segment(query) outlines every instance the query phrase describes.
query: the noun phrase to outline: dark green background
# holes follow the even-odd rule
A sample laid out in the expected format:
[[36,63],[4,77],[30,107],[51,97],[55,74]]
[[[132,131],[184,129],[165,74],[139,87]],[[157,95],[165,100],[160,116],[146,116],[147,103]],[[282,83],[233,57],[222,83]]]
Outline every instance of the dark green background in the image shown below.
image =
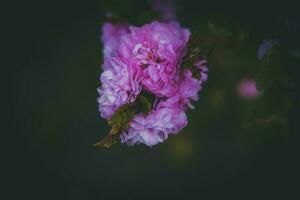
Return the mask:
[[[14,54],[11,63],[17,63],[9,69],[13,77],[7,83],[10,97],[9,124],[10,128],[6,133],[13,137],[13,142],[4,142],[8,167],[5,171],[6,199],[53,199],[78,200],[101,199],[225,199],[270,199],[276,197],[283,199],[291,199],[299,195],[299,107],[293,107],[288,119],[290,124],[288,133],[278,134],[255,132],[245,135],[239,129],[240,122],[248,108],[252,106],[253,102],[239,99],[236,95],[235,85],[249,70],[252,64],[244,61],[249,58],[255,58],[258,45],[254,40],[248,42],[249,51],[242,46],[238,47],[246,52],[240,56],[235,56],[235,51],[228,50],[221,61],[212,61],[208,81],[201,93],[201,100],[195,104],[196,109],[188,112],[189,124],[180,135],[172,136],[164,143],[151,148],[143,146],[129,147],[117,144],[110,149],[98,149],[91,146],[107,133],[108,127],[104,120],[99,117],[97,101],[97,91],[102,55],[100,36],[100,28],[104,18],[105,3],[99,2],[89,4],[81,2],[35,1],[12,3],[12,10],[8,15],[10,36],[14,39],[8,49]],[[276,5],[253,1],[249,2],[222,2],[178,1],[178,12],[183,25],[195,28],[204,15],[222,15],[235,20],[235,23],[247,26],[260,38],[278,38],[283,40],[286,48],[298,48],[299,34],[297,27],[291,30],[286,28],[284,24],[287,18],[299,26],[299,17],[293,5],[283,2]],[[297,73],[296,66],[292,66],[292,73]],[[299,92],[295,93],[295,97],[299,102]],[[299,90],[298,78],[295,86]],[[120,4],[115,4],[118,9],[122,8]],[[139,18],[133,12],[131,17]]]

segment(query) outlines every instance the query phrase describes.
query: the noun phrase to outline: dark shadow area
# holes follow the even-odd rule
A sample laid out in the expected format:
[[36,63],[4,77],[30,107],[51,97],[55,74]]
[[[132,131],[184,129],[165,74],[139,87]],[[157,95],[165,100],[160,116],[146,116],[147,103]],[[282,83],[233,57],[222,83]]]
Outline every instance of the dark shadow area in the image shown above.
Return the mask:
[[[235,68],[217,67],[210,69],[209,79],[201,94],[201,100],[195,104],[196,109],[189,112],[189,125],[182,133],[172,136],[165,142],[151,148],[143,146],[130,147],[123,145],[116,145],[109,149],[96,149],[91,145],[102,138],[109,130],[105,121],[99,117],[97,100],[98,95],[96,89],[99,85],[100,66],[102,62],[101,25],[104,20],[105,3],[101,1],[89,4],[85,3],[51,1],[45,2],[27,1],[9,5],[11,11],[8,15],[8,32],[12,39],[6,51],[13,53],[7,73],[13,75],[7,83],[8,95],[13,98],[9,101],[8,129],[1,134],[9,134],[13,143],[5,142],[4,151],[7,167],[4,172],[5,190],[6,199],[50,199],[55,200],[124,199],[218,199],[222,198],[241,199],[295,199],[299,198],[299,118],[299,93],[299,64],[286,60],[287,69],[296,76],[295,88],[291,93],[295,104],[288,116],[289,126],[287,134],[257,136],[255,131],[246,136],[240,134],[237,123],[250,104],[237,98],[233,87],[242,71]],[[178,1],[178,17],[186,27],[196,27],[197,20],[209,15],[223,15],[231,19],[237,24],[245,25],[260,38],[275,38],[280,40],[286,52],[299,49],[300,23],[299,13],[294,5],[283,2],[270,4],[254,1],[234,3],[220,3],[216,1],[202,2],[196,1]],[[254,49],[259,45],[253,43]]]

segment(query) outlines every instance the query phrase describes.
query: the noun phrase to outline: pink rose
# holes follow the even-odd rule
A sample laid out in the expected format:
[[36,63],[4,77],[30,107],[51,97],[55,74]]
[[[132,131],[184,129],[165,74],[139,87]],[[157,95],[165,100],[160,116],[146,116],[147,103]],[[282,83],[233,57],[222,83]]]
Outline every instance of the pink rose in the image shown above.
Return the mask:
[[135,98],[140,92],[142,88],[138,83],[138,76],[133,76],[133,69],[131,69],[129,65],[125,64],[127,63],[116,57],[112,58],[106,58],[103,66],[104,70],[100,77],[101,85],[102,86],[98,88],[98,92],[100,96],[98,99],[99,106],[99,110],[103,118],[110,118],[117,109],[121,106],[127,103],[135,100]]
[[152,146],[162,142],[167,138],[169,134],[175,134],[180,132],[187,124],[187,119],[186,115],[184,111],[177,107],[161,107],[154,110],[146,116],[141,115],[137,115],[130,123],[130,127],[127,133],[124,132],[121,136],[121,142],[130,145],[138,144],[142,143],[148,146]]
[[119,50],[119,56],[127,60],[130,60],[130,64],[142,72],[143,80],[142,78],[141,84],[145,89],[160,97],[169,97],[175,94],[178,89],[179,75],[179,69],[190,34],[188,30],[179,27],[178,23],[169,23],[151,22],[153,23],[139,27],[129,26],[130,33],[122,36],[120,41]]

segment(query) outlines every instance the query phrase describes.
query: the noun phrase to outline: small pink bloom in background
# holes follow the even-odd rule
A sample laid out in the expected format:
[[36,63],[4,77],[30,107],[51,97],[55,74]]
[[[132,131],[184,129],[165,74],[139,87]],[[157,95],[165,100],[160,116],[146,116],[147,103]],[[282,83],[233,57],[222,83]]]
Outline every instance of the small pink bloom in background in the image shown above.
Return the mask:
[[245,99],[253,100],[258,98],[261,94],[256,88],[256,84],[254,80],[252,79],[244,79],[238,83],[237,86],[237,92],[239,96]]

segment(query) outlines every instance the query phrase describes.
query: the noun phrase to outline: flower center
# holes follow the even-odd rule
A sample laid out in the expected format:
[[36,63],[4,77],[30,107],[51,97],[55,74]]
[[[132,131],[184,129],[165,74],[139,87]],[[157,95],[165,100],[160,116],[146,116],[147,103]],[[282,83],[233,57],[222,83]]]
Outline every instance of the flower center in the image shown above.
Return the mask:
[[134,59],[138,61],[140,67],[143,69],[147,68],[149,65],[153,65],[158,66],[156,65],[164,61],[160,58],[157,54],[155,49],[143,46],[142,44],[137,44],[134,48],[133,52],[134,52],[135,56],[136,55]]

